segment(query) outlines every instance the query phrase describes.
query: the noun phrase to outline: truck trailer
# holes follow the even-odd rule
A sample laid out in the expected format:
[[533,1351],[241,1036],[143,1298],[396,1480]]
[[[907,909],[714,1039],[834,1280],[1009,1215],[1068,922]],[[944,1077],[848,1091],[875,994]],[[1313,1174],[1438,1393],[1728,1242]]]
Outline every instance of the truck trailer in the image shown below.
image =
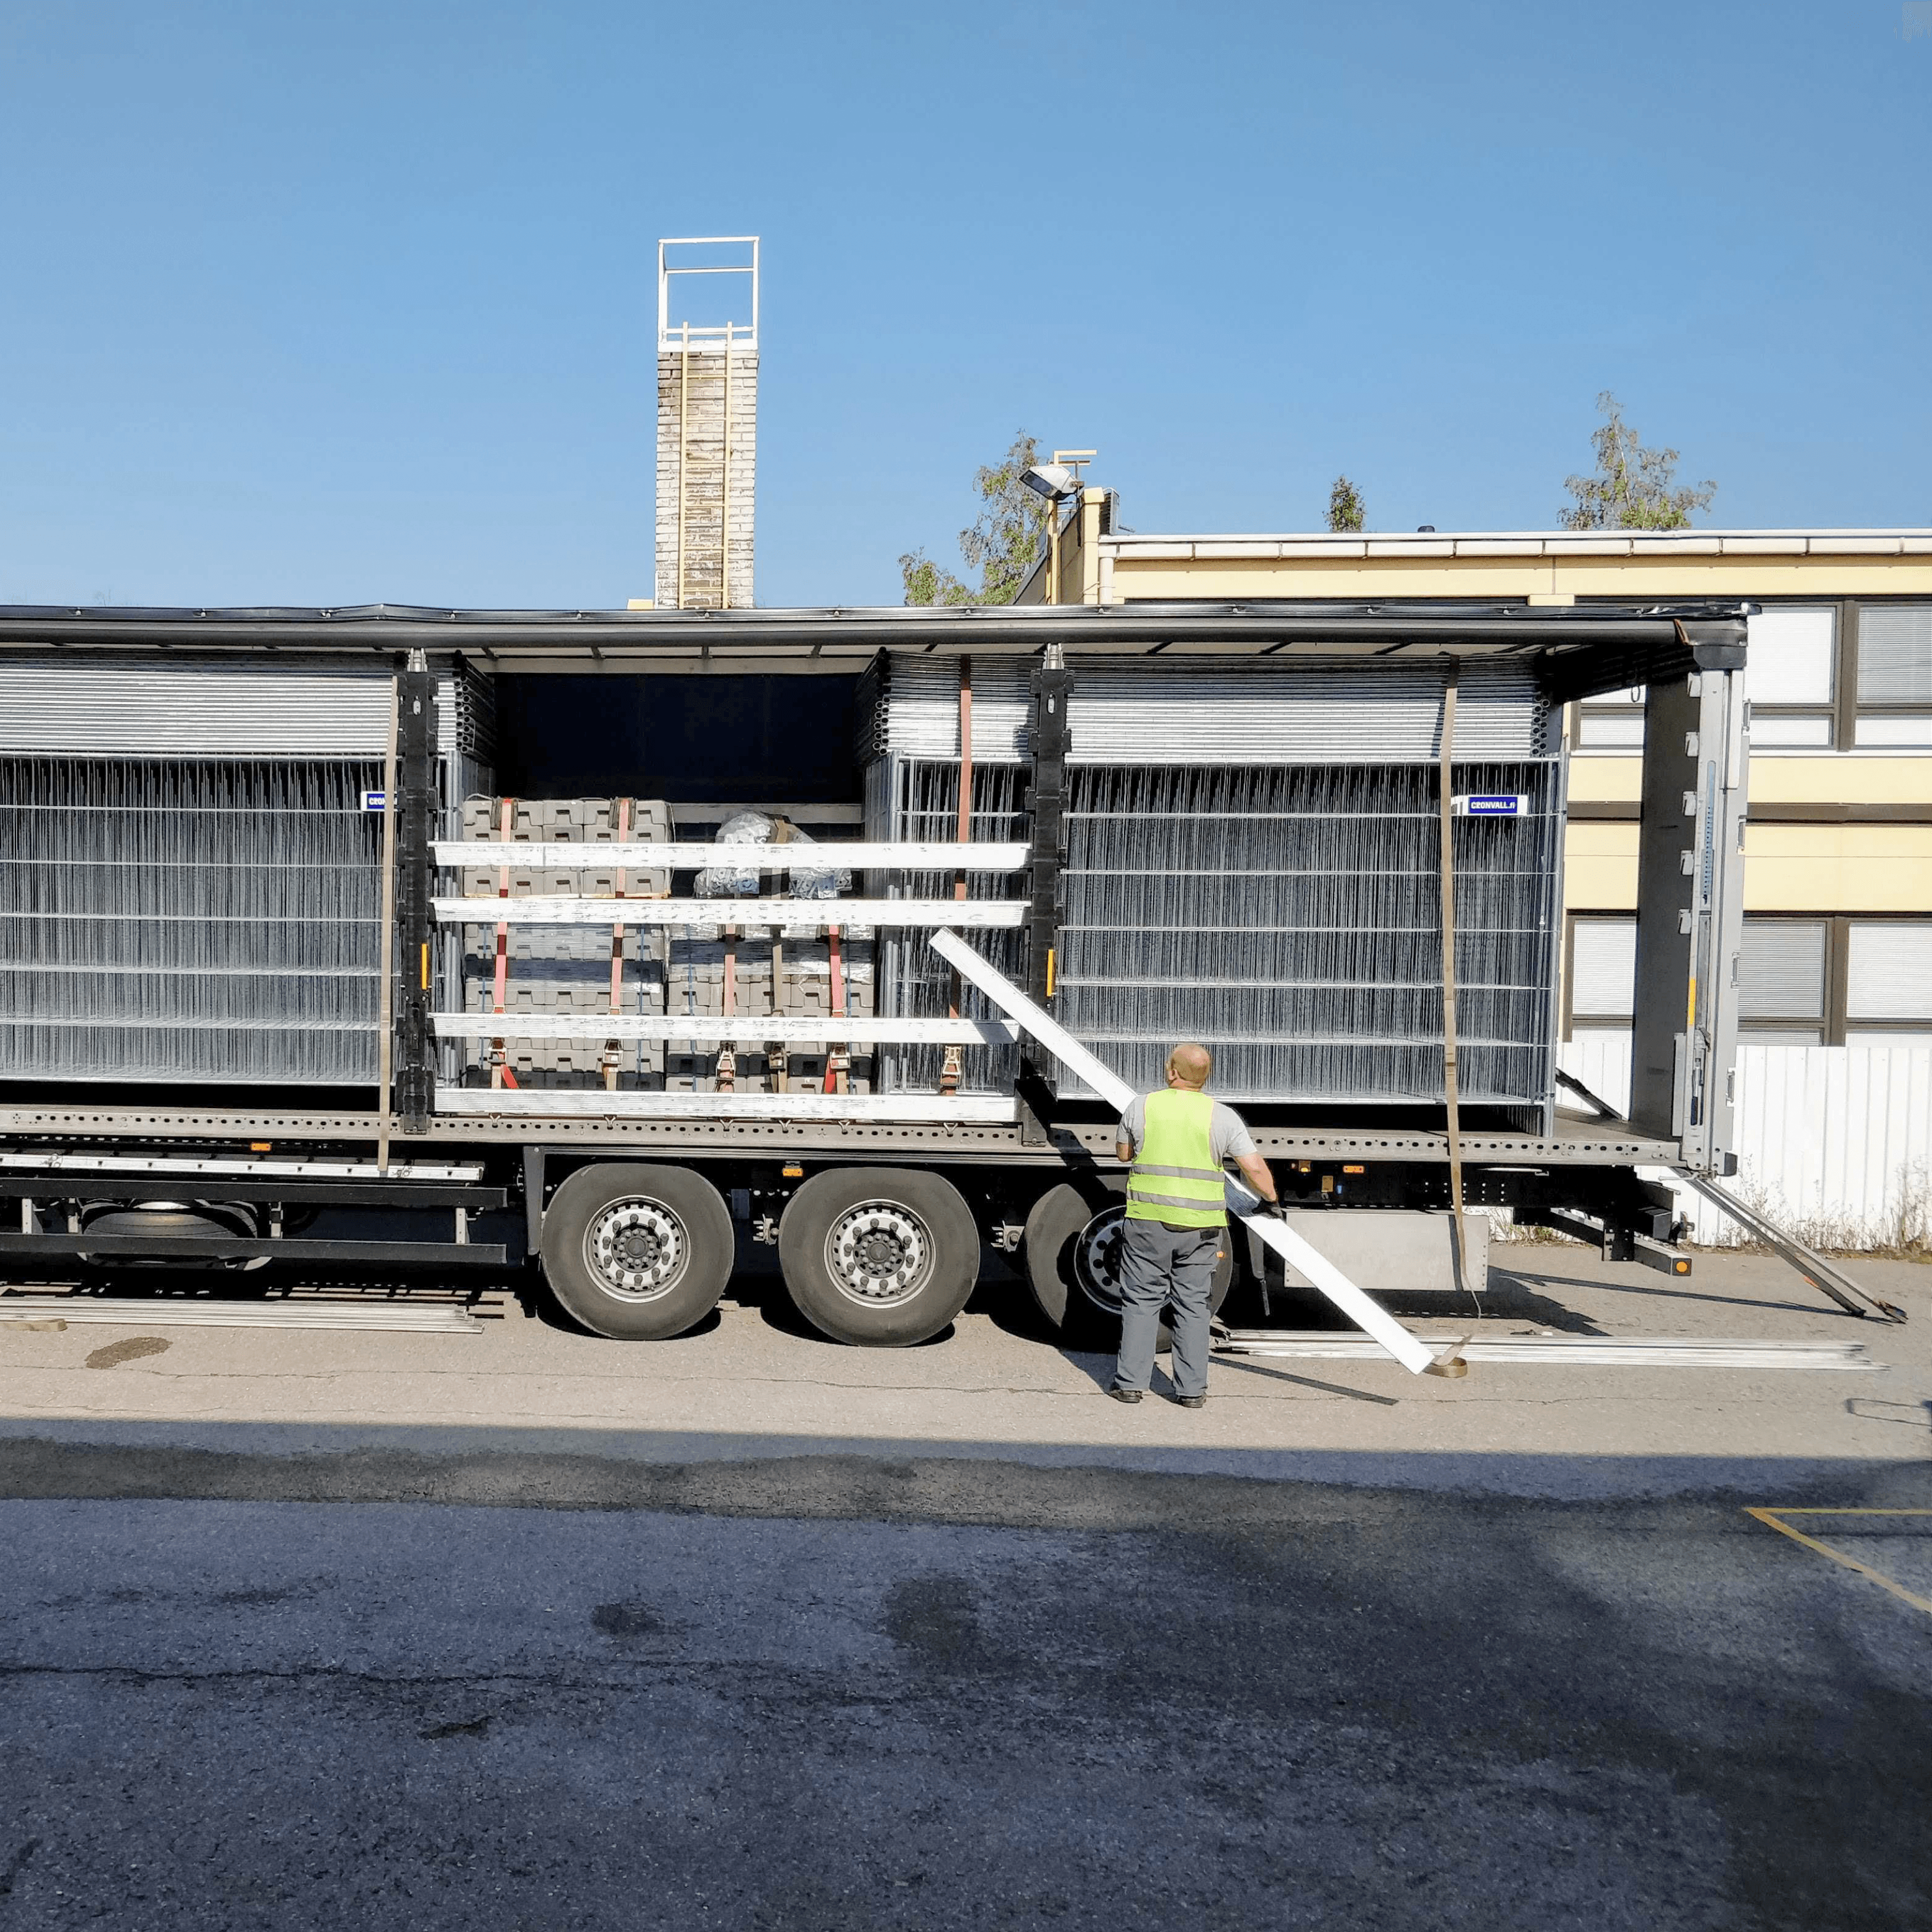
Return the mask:
[[[1664,1168],[1712,1190],[1736,1170],[1732,1122],[1748,754],[1744,606],[1492,605],[1443,602],[794,610],[0,610],[0,1198],[18,1205],[0,1240],[14,1272],[176,1268],[428,1279],[536,1262],[561,1306],[600,1336],[664,1339],[700,1322],[728,1284],[741,1228],[775,1245],[787,1292],[818,1330],[847,1343],[907,1346],[942,1334],[972,1293],[988,1246],[1013,1255],[1045,1320],[1071,1340],[1106,1337],[1124,1186],[1112,1109],[931,944],[952,931],[1126,1082],[1152,1087],[1174,1040],[1207,1043],[1306,1238],[1368,1286],[1480,1286],[1486,1211],[1558,1228],[1674,1274],[1689,1270]],[[1565,1108],[1557,1050],[1567,704],[1646,686],[1632,1094],[1626,1118],[1586,1094]],[[1810,1280],[1856,1312],[1873,1306],[1819,1259],[1785,1246]],[[1221,1286],[1259,1258],[1228,1243]]]

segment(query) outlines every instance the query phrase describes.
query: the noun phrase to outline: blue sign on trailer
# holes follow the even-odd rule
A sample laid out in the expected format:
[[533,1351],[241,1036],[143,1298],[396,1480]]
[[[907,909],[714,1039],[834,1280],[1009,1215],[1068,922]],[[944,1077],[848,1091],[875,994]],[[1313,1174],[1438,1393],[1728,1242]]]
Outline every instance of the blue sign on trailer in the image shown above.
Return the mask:
[[1522,794],[1456,794],[1451,803],[1455,815],[1487,817],[1512,817],[1526,815],[1528,807],[1528,799]]
[[382,812],[386,808],[386,796],[385,791],[379,790],[362,791],[361,796],[362,808],[366,812]]

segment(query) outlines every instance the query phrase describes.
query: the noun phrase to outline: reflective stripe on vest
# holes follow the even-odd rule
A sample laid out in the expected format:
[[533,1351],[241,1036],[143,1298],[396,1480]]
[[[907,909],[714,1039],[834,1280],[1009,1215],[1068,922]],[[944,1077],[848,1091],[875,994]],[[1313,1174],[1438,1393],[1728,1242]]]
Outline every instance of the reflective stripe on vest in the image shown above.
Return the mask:
[[1218,1227],[1226,1225],[1225,1175],[1212,1154],[1211,1118],[1214,1102],[1206,1094],[1194,1090],[1166,1089],[1146,1096],[1144,1130],[1129,1178],[1126,1217],[1192,1227]]

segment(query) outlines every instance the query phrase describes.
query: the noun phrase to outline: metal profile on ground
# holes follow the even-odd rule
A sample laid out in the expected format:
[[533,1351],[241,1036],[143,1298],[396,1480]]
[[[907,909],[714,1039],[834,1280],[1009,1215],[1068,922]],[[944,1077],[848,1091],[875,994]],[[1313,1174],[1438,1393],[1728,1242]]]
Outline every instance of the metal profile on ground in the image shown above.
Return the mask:
[[[1459,1353],[1470,1363],[1604,1367],[1652,1367],[1831,1371],[1877,1371],[1885,1365],[1871,1359],[1864,1342],[1616,1336],[1539,1334],[1485,1337],[1478,1334],[1462,1342]],[[1373,1360],[1382,1352],[1370,1338],[1334,1333],[1242,1330],[1221,1331],[1215,1337],[1216,1352],[1229,1355],[1316,1360]],[[1418,1336],[1425,1346],[1442,1347],[1456,1336]]]
[[173,1325],[309,1330],[352,1330],[476,1334],[485,1329],[465,1306],[447,1302],[412,1304],[404,1300],[358,1303],[292,1298],[248,1301],[170,1298],[98,1298],[88,1295],[0,1292],[0,1324],[64,1322],[134,1328]]

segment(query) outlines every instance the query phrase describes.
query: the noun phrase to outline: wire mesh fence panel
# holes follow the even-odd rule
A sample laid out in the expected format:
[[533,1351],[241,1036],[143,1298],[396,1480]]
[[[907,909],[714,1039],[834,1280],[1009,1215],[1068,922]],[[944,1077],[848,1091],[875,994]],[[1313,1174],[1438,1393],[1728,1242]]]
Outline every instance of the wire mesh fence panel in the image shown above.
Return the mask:
[[381,814],[364,809],[363,793],[381,784],[380,762],[289,758],[267,760],[16,758],[0,761],[0,1077],[52,1080],[362,1084],[376,1076]]
[[[1138,1084],[1158,1084],[1167,1048],[1179,1039],[1198,1040],[1216,1054],[1216,1090],[1248,1100],[1383,1103],[1441,1101],[1444,1079],[1439,774],[1427,764],[1077,767],[1071,772],[1058,1010],[1064,1023],[1113,1070]],[[1526,808],[1506,818],[1454,820],[1460,1069],[1463,1097],[1472,1102],[1540,1108],[1550,1089],[1557,873],[1562,830],[1559,767],[1542,760],[1456,765],[1457,791],[1521,796]]]
[[[1445,682],[1441,667],[1154,666],[1108,661],[1075,668],[1054,1012],[1107,1066],[1138,1085],[1158,1084],[1169,1046],[1194,1038],[1215,1049],[1217,1091],[1248,1101],[1440,1105],[1444,1095],[1439,755]],[[1539,1130],[1550,1106],[1564,796],[1549,706],[1527,674],[1507,666],[1468,666],[1460,682],[1455,791],[1508,797],[1514,810],[1454,820],[1460,1088],[1466,1102],[1498,1108],[1517,1126]],[[860,703],[869,837],[902,839],[957,837],[959,663],[891,656],[874,669]],[[1018,668],[974,665],[974,837],[1029,836]],[[938,1015],[956,994],[951,974],[917,935],[884,934],[878,959],[881,1013]],[[897,1048],[883,1054],[886,1085],[928,1087],[939,1076],[940,1049]],[[968,1054],[964,1084],[996,1087],[1013,1077],[1016,1054]],[[975,935],[1002,971],[1024,976],[1024,933]],[[896,882],[907,895],[944,896],[952,879],[939,872]],[[1011,896],[1019,880],[974,879],[973,896]]]
[[[868,836],[897,841],[950,841],[958,834],[960,766],[955,760],[889,757],[868,770]],[[946,1015],[955,995],[954,976],[920,933],[886,927],[880,929],[877,958],[878,1011],[883,1017],[935,1017]],[[974,766],[969,832],[973,841],[1024,841],[1030,820],[1024,806],[1025,769],[1015,764]],[[882,1091],[931,1090],[940,1080],[946,1051],[943,1047],[880,1045],[878,1056]],[[1015,1047],[976,1046],[962,1050],[960,1089],[972,1092],[1010,1092],[1019,1066]],[[974,934],[974,944],[1000,971],[1016,980],[1025,977],[1025,934],[1019,929],[992,929]],[[877,882],[884,896],[908,898],[946,898],[956,892],[957,874],[934,872],[896,873]],[[972,874],[967,878],[967,897],[974,899],[1010,899],[1021,891],[1020,876]],[[998,1018],[997,1011],[976,988],[958,988],[958,1011],[970,1018]]]

